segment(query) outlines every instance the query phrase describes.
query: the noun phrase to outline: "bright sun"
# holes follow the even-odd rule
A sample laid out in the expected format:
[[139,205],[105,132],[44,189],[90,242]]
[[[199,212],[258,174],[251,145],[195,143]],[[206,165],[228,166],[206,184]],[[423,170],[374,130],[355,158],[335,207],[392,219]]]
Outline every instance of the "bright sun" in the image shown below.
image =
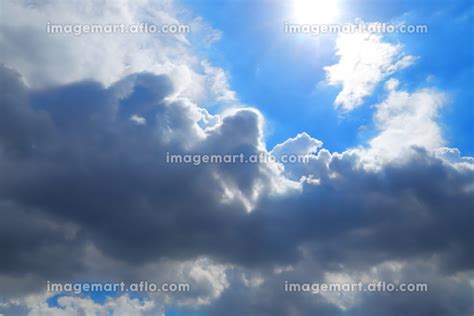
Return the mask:
[[293,15],[298,23],[311,24],[322,24],[334,22],[334,19],[339,15],[339,11],[336,0],[294,0]]

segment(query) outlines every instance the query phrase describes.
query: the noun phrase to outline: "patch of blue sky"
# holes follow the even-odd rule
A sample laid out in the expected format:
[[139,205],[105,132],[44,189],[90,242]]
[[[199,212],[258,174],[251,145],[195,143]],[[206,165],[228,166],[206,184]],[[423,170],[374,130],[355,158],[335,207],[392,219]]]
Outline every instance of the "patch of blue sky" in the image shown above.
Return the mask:
[[[337,63],[335,52],[335,35],[288,34],[284,32],[284,23],[289,20],[289,2],[271,1],[182,1],[208,21],[210,25],[222,31],[223,35],[220,41],[206,51],[206,56],[212,63],[225,69],[230,76],[230,87],[236,91],[240,101],[244,104],[256,107],[263,112],[267,120],[267,147],[271,148],[276,144],[303,131],[324,141],[326,148],[337,151],[362,144],[374,133],[375,126],[372,122],[373,105],[382,100],[386,94],[381,83],[371,96],[365,98],[362,106],[348,113],[342,113],[334,108],[333,102],[341,87],[325,85],[325,73],[322,67]],[[439,119],[448,145],[460,148],[464,155],[474,155],[472,116],[472,84],[474,52],[472,40],[473,36],[473,4],[467,0],[450,1],[392,1],[390,5],[382,6],[380,2],[359,0],[341,1],[342,12],[351,12],[351,16],[342,14],[340,20],[347,23],[359,17],[365,21],[398,22],[402,21],[414,24],[428,24],[429,34],[392,34],[383,36],[389,43],[402,43],[404,53],[419,57],[415,64],[394,74],[400,81],[400,87],[409,91],[427,87],[433,87],[448,94],[448,104],[443,110]]]

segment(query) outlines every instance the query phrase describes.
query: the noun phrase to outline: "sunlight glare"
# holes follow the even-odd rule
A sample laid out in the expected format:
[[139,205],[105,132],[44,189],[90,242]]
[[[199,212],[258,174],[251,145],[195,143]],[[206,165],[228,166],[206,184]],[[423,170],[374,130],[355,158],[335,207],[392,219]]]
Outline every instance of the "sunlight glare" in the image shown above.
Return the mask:
[[339,14],[339,10],[336,0],[294,0],[294,5],[293,11],[294,17],[298,23],[313,24],[321,24],[334,22],[334,20]]

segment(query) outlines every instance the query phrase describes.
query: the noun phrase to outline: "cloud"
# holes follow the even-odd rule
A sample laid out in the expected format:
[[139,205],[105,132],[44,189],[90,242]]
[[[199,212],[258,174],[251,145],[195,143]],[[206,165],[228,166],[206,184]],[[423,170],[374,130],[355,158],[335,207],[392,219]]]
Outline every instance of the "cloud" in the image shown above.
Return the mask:
[[[412,280],[411,266],[426,272],[420,260],[432,268],[419,279],[435,287],[422,301],[418,295],[395,296],[399,307],[421,302],[411,313],[436,310],[468,315],[473,307],[465,298],[472,289],[473,258],[469,250],[473,242],[471,206],[474,202],[474,171],[471,160],[459,156],[455,150],[434,149],[439,143],[416,138],[404,147],[404,159],[382,159],[378,169],[364,168],[372,145],[335,154],[322,147],[322,142],[303,132],[272,149],[275,155],[293,153],[310,155],[309,163],[211,164],[197,166],[166,164],[166,153],[269,153],[264,144],[264,118],[257,110],[249,108],[231,109],[211,117],[205,110],[186,98],[176,97],[173,83],[168,76],[142,73],[130,75],[107,87],[97,82],[87,81],[35,91],[25,86],[16,72],[1,68],[2,87],[8,87],[1,100],[0,157],[0,211],[2,215],[2,257],[7,258],[0,263],[0,290],[6,299],[0,311],[9,313],[10,309],[35,311],[38,306],[25,300],[32,295],[40,295],[45,281],[96,280],[174,280],[192,283],[194,291],[185,295],[149,296],[154,307],[142,312],[156,315],[172,306],[219,316],[237,306],[250,315],[303,315],[315,313],[337,315],[346,311],[375,316],[372,300],[380,304],[379,309],[394,310],[394,303],[384,296],[359,296],[341,302],[339,298],[286,293],[281,290],[284,280],[319,280],[336,275],[371,276],[374,268],[398,261],[404,266],[395,279]],[[392,129],[399,130],[398,119],[410,113],[411,124],[434,124],[443,97],[431,89],[409,93],[397,90],[392,80],[387,98],[377,108],[376,118],[380,128],[377,139]],[[144,303],[126,297],[117,297],[102,305],[85,298],[64,297],[61,301],[67,310],[110,311],[114,306],[139,312]],[[442,293],[448,293],[455,303],[440,298]],[[139,124],[129,118],[135,115],[147,123]],[[62,312],[42,304],[44,311]]]
[[220,101],[236,101],[236,96],[235,92],[230,89],[227,80],[227,76],[224,71],[220,68],[214,67],[206,61],[203,61],[202,64],[205,74],[210,82],[209,81],[210,89],[213,93],[213,99]]
[[[2,4],[3,19],[0,23],[1,48],[2,52],[1,62],[19,71],[28,86],[37,89],[76,82],[82,80],[94,80],[108,86],[129,74],[140,72],[169,75],[178,88],[176,92],[195,100],[204,101],[214,96],[217,92],[222,99],[233,101],[236,93],[229,89],[226,76],[223,70],[200,59],[194,52],[191,41],[204,45],[210,45],[219,39],[219,31],[215,30],[205,23],[202,18],[196,17],[171,1],[157,2],[144,0],[140,1],[128,1],[124,0],[99,4],[95,1],[49,1],[45,2],[15,1],[7,1]],[[142,23],[159,26],[167,24],[185,24],[191,26],[192,34],[121,33],[115,34],[93,33],[79,35],[69,34],[56,34],[45,32],[48,24],[78,25],[138,25]]]
[[[230,233],[228,238],[238,238],[238,231],[233,232],[227,225],[234,225],[232,218],[237,219],[243,209],[253,209],[261,196],[276,190],[292,190],[292,181],[277,178],[280,171],[276,165],[250,164],[245,166],[211,165],[200,167],[166,164],[166,153],[234,153],[257,154],[264,151],[261,114],[253,109],[237,109],[221,115],[219,124],[205,131],[198,123],[206,116],[195,104],[185,99],[167,99],[174,92],[167,77],[146,74],[132,75],[106,89],[94,82],[82,82],[54,89],[33,92],[27,97],[21,97],[27,90],[13,71],[2,69],[2,85],[11,92],[2,99],[3,120],[16,116],[16,124],[2,124],[1,149],[2,189],[7,200],[22,200],[24,205],[33,205],[61,218],[77,221],[90,228],[91,237],[117,255],[124,251],[120,241],[115,245],[114,239],[102,239],[101,235],[117,234],[132,243],[140,242],[142,250],[132,247],[126,257],[155,256],[159,254],[148,250],[157,246],[182,253],[170,236],[175,235],[189,252],[194,252],[193,240],[183,239],[169,223],[175,222],[182,229],[209,236],[209,243],[203,243],[204,248],[226,247],[224,240],[215,240],[213,230],[218,229]],[[137,232],[127,219],[133,214],[138,221],[136,225],[143,225],[143,230]],[[147,124],[139,125],[129,119],[132,113],[145,119]],[[123,217],[124,221],[115,225],[111,219]],[[142,237],[157,231],[147,243]],[[187,203],[180,206],[174,202],[178,197]],[[189,213],[197,204],[202,211]],[[185,182],[189,190],[177,190]],[[9,135],[19,135],[13,143]],[[88,194],[89,190],[95,191],[94,198]],[[104,208],[110,201],[114,204]]]
[[399,70],[407,67],[411,65],[415,62],[415,57],[402,53],[402,45],[398,44],[392,44],[384,41],[381,35],[373,33],[357,33],[353,34],[340,34],[337,39],[336,44],[336,55],[339,56],[339,63],[325,67],[327,82],[331,85],[342,85],[342,89],[335,99],[335,105],[342,108],[345,111],[350,111],[361,105],[366,97],[372,94],[377,85],[388,76]]
[[433,89],[422,89],[411,93],[404,91],[396,90],[398,83],[396,80],[392,79],[387,82],[388,96],[384,101],[377,105],[374,120],[379,131],[378,135],[370,140],[369,143],[371,154],[379,159],[400,159],[414,146],[422,147],[432,152],[436,149],[442,147],[445,143],[439,126],[437,120],[440,110],[446,103],[447,98],[444,94]]
[[[45,303],[45,297],[41,296],[30,296],[25,301],[26,305],[30,308],[27,314],[24,315],[31,316],[41,314],[45,314],[55,316],[71,316],[79,314],[86,315],[95,315],[99,316],[112,315],[124,316],[126,315],[135,316],[150,315],[149,311],[153,310],[154,305],[153,301],[146,301],[142,302],[138,299],[132,299],[126,296],[120,296],[116,298],[108,298],[103,304],[95,303],[92,299],[88,298],[65,296],[59,297],[57,300],[58,307],[52,307]],[[154,314],[157,315],[165,315],[162,311],[160,314]]]
[[[281,160],[282,156],[287,155],[310,156],[316,154],[317,152],[323,145],[322,141],[313,138],[305,132],[299,134],[295,137],[289,139],[282,143],[278,144],[271,150],[270,154]],[[308,175],[305,173],[304,166],[300,164],[287,164],[285,167],[285,176],[293,180],[300,180],[299,176],[300,177],[304,177]]]

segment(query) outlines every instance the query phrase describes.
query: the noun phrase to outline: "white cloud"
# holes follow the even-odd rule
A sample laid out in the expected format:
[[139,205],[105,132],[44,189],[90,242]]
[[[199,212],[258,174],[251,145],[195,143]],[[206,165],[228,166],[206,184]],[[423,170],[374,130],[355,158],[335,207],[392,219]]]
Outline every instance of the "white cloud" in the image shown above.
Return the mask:
[[388,92],[387,98],[382,102],[376,106],[376,112],[374,116],[374,120],[379,132],[376,136],[369,141],[369,156],[374,157],[379,160],[396,159],[406,156],[407,152],[414,146],[421,147],[432,152],[445,144],[441,130],[437,122],[439,111],[446,102],[446,95],[433,89],[423,89],[410,93],[406,91],[397,90],[398,85],[398,81],[394,80],[389,80],[386,85]]
[[321,147],[323,143],[319,140],[313,138],[305,132],[299,134],[295,137],[289,139],[282,143],[278,144],[272,149],[271,154],[279,157],[284,154],[301,155],[309,155],[314,153]]
[[220,68],[212,66],[208,61],[204,61],[200,64],[202,64],[208,83],[211,88],[210,90],[212,94],[212,98],[218,101],[236,101],[236,96],[235,92],[230,89],[229,86],[227,76],[225,72]]
[[408,55],[404,55],[402,51],[402,45],[384,42],[381,35],[368,33],[357,33],[353,34],[340,34],[337,40],[336,46],[337,50],[336,55],[339,56],[339,63],[325,67],[327,82],[332,85],[342,85],[342,90],[336,98],[335,105],[342,107],[345,111],[349,111],[361,105],[364,98],[370,95],[374,90],[378,83],[388,76],[396,71],[407,67],[414,63],[415,57]]
[[130,117],[130,120],[134,122],[138,125],[142,125],[146,124],[146,119],[143,117],[139,116],[135,114]]
[[[139,72],[150,72],[156,74],[168,74],[177,87],[177,94],[188,97],[196,101],[203,101],[214,96],[217,87],[219,99],[226,100],[235,100],[235,93],[230,90],[223,70],[208,63],[201,65],[201,60],[194,52],[194,48],[190,43],[190,38],[195,38],[199,45],[209,45],[220,39],[220,32],[210,27],[199,17],[195,17],[171,1],[158,2],[145,0],[135,1],[124,0],[104,3],[98,6],[96,1],[63,1],[53,0],[41,4],[15,1],[2,1],[2,19],[0,23],[0,46],[2,53],[1,62],[21,73],[26,84],[33,88],[42,88],[90,79],[98,81],[107,86],[129,74]],[[155,25],[170,24],[186,24],[191,26],[191,34],[157,34],[151,33],[83,34],[79,36],[72,34],[54,34],[45,32],[47,23],[58,24],[123,24],[128,25],[146,23]]]
[[[31,295],[23,299],[22,302],[28,309],[28,316],[42,315],[61,316],[74,316],[78,315],[97,316],[115,315],[120,316],[135,316],[150,315],[148,312],[152,311],[155,307],[154,301],[149,300],[140,301],[139,299],[132,299],[125,295],[114,298],[107,298],[103,304],[97,303],[89,298],[74,296],[62,296],[57,299],[57,306],[49,306],[46,300],[52,295],[48,294],[41,294],[39,295]],[[163,311],[155,310],[153,315],[164,315]]]

